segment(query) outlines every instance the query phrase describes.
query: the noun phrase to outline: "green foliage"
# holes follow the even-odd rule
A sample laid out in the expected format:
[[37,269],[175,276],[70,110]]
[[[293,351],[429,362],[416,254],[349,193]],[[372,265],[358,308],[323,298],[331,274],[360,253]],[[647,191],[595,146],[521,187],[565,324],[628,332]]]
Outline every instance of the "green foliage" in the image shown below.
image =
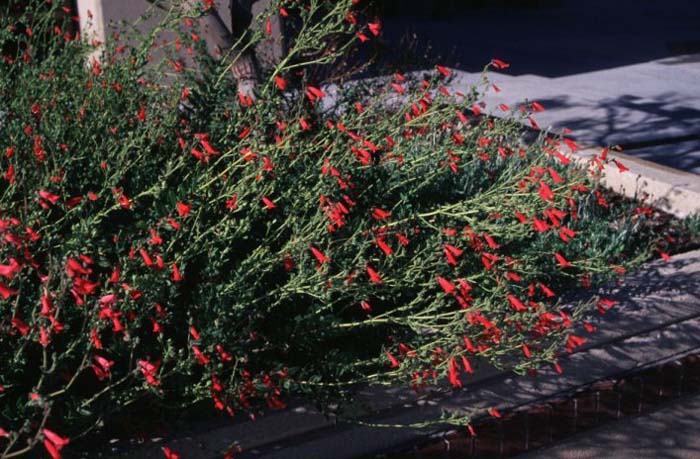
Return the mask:
[[[306,73],[336,63],[358,40],[374,36],[350,0],[287,5],[286,12],[295,18],[295,36],[289,55],[264,78],[255,101],[239,95],[225,65],[211,59],[178,10],[170,9],[162,28],[180,28],[179,38],[162,44],[154,34],[133,44],[118,36],[105,46],[99,61],[85,62],[93,48],[63,33],[70,19],[56,15],[61,6],[36,0],[0,18],[0,43],[5,54],[0,66],[0,140],[1,274],[0,295],[0,434],[0,452],[14,458],[44,440],[58,450],[62,446],[45,428],[73,437],[94,432],[116,412],[147,400],[183,407],[208,398],[222,412],[257,411],[262,407],[281,408],[285,396],[305,394],[320,400],[347,395],[354,384],[460,384],[460,375],[484,362],[521,372],[554,361],[564,347],[575,348],[582,340],[570,337],[569,320],[578,320],[589,305],[563,307],[555,298],[572,288],[610,278],[616,267],[636,264],[654,237],[641,229],[645,214],[606,204],[588,170],[569,164],[559,140],[542,135],[530,145],[521,144],[523,115],[501,118],[479,116],[481,94],[489,88],[487,77],[467,95],[451,95],[444,87],[448,72],[442,68],[418,75],[321,89],[308,83]],[[149,65],[155,42],[165,58]],[[323,48],[324,37],[336,43],[332,51]]]

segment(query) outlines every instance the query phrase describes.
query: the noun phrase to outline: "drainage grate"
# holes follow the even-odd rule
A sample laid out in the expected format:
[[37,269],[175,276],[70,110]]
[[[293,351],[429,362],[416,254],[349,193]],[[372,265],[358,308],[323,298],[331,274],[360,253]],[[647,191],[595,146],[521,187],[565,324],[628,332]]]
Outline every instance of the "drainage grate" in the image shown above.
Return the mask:
[[529,450],[543,447],[562,440],[572,435],[630,416],[653,411],[670,400],[700,392],[700,354],[694,354],[664,365],[646,369],[617,378],[597,382],[573,394],[549,398],[503,413],[501,419],[486,419],[474,424],[477,437],[472,437],[467,431],[449,432],[409,449],[380,456],[386,459],[494,459],[508,458]]

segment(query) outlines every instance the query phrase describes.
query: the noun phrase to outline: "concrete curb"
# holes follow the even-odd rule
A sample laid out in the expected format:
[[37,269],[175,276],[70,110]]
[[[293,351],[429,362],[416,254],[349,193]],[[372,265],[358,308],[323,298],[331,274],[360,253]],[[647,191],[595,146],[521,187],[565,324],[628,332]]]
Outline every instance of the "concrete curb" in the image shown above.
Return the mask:
[[[607,158],[617,160],[630,170],[622,172],[613,162],[603,166],[603,185],[615,192],[640,201],[678,217],[683,218],[700,213],[700,176],[695,174],[664,166],[625,154],[609,152]],[[575,156],[583,162],[587,163],[594,157],[600,154],[600,149],[587,148],[576,153]]]
[[[442,412],[463,412],[467,410],[481,414],[490,407],[513,409],[549,396],[566,393],[587,384],[637,368],[677,358],[700,349],[700,250],[674,256],[670,262],[656,261],[648,264],[636,273],[627,277],[622,288],[616,284],[597,290],[596,294],[617,300],[618,304],[603,317],[595,316],[589,321],[599,327],[599,332],[589,336],[590,342],[581,351],[562,359],[563,375],[558,375],[552,370],[544,370],[538,378],[519,377],[493,371],[465,384],[464,390],[444,393],[439,397],[417,399],[406,389],[370,390],[361,395],[365,403],[382,409],[364,419],[370,422],[404,424],[438,418]],[[241,422],[168,440],[166,444],[183,457],[201,459],[217,458],[234,441],[239,441],[245,452],[236,457],[276,459],[351,458],[367,457],[421,440],[435,431],[400,428],[379,429],[353,424],[336,423],[314,410],[300,407],[266,416],[255,422]],[[160,443],[112,456],[127,459],[159,457]]]

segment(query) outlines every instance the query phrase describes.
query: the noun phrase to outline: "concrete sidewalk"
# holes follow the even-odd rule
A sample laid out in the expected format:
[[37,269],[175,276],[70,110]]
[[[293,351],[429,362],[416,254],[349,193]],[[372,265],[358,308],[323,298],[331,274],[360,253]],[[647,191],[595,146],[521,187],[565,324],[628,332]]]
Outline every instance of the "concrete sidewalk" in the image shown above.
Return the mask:
[[674,401],[658,411],[637,417],[622,420],[593,431],[589,431],[550,447],[516,456],[520,459],[648,459],[697,459],[700,455],[700,396]]
[[436,60],[460,70],[454,88],[465,87],[478,80],[480,69],[495,57],[511,63],[511,68],[491,71],[491,80],[501,88],[501,93],[491,92],[485,100],[495,113],[502,102],[514,107],[527,100],[540,102],[548,110],[536,115],[540,127],[570,128],[578,142],[592,146],[624,145],[628,154],[691,172],[700,173],[700,25],[700,8],[695,0],[640,1],[636,0],[590,0],[586,2],[561,0],[548,2],[537,8],[524,8],[496,6],[461,11],[443,19],[431,19],[405,12],[405,16],[385,18],[385,40],[389,47],[401,52],[400,37],[409,31],[420,49],[432,46],[425,54],[425,65],[432,67]]
[[[654,261],[628,277],[623,286],[612,284],[597,291],[600,295],[620,302],[604,316],[593,315],[591,322],[599,329],[579,351],[560,360],[565,373],[558,375],[553,369],[544,369],[538,378],[518,377],[508,373],[491,372],[485,375],[480,369],[473,379],[465,379],[465,390],[437,394],[433,397],[417,398],[408,388],[368,389],[357,394],[368,408],[365,421],[389,424],[407,424],[438,418],[442,412],[461,413],[467,411],[484,416],[488,407],[496,407],[504,412],[554,395],[560,396],[587,384],[645,366],[658,365],[700,350],[700,250],[674,256],[670,262]],[[206,459],[220,457],[217,453],[235,441],[240,442],[244,452],[236,457],[251,459],[353,459],[373,456],[389,450],[399,450],[443,429],[376,428],[348,423],[336,423],[311,408],[299,408],[263,416],[256,422],[240,421],[225,425],[209,426],[168,440],[167,444],[184,457]],[[160,442],[136,449],[117,444],[111,458],[136,459],[159,457]],[[578,334],[586,337],[586,331],[578,330]]]

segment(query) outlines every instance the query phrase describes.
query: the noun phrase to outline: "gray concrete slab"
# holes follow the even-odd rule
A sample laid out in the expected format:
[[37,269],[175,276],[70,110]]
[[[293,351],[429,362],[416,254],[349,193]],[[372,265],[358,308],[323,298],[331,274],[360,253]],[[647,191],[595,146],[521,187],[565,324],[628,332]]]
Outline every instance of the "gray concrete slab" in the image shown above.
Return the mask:
[[700,423],[700,396],[677,400],[654,412],[641,416],[622,420],[593,431],[587,432],[552,446],[516,456],[520,459],[681,459],[697,459],[700,455],[700,437],[698,430]]

